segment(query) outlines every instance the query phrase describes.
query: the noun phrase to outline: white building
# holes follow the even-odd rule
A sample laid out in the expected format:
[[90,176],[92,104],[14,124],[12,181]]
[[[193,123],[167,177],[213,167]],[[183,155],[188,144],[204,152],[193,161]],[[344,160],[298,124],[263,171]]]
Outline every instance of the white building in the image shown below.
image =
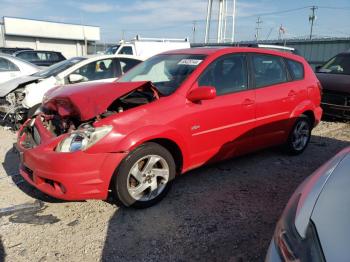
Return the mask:
[[100,28],[95,26],[81,25],[44,21],[9,17],[3,17],[3,22],[0,26],[0,46],[9,47],[20,47],[31,48],[37,50],[48,50],[61,52],[67,58],[86,54],[85,46],[94,42],[100,40]]

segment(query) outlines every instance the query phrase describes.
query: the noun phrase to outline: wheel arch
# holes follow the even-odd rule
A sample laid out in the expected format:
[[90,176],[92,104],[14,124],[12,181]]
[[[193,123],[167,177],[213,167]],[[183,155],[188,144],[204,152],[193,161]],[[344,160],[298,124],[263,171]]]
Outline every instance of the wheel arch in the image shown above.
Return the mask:
[[296,119],[302,115],[306,115],[311,121],[312,126],[314,127],[316,124],[316,119],[315,112],[314,112],[316,108],[314,104],[309,100],[305,100],[296,107],[293,111],[290,117],[290,119]]
[[[176,141],[168,137],[155,137],[157,138],[152,138],[140,140],[139,142],[131,145],[130,143],[133,139],[129,140],[130,150],[128,150],[128,154],[129,153],[139,147],[146,143],[151,142],[156,143],[162,146],[168,150],[169,152],[174,158],[175,163],[176,167],[176,174],[181,174],[184,168],[185,156],[183,151],[180,147]],[[111,193],[113,190],[113,185],[115,181],[120,163],[119,163],[110,179],[108,188]]]

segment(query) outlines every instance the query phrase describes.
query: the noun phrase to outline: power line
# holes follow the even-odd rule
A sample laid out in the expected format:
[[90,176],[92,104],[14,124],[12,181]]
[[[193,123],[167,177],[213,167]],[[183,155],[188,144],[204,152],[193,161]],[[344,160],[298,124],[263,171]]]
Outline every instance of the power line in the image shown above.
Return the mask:
[[271,15],[280,14],[286,13],[293,12],[301,10],[310,8],[310,6],[305,6],[303,7],[291,9],[288,9],[279,11],[264,13],[260,13],[254,14],[247,16],[245,16],[245,18],[250,17],[261,16],[259,17],[263,16],[267,16]]
[[346,7],[339,7],[325,6],[318,6],[318,8],[323,9],[327,9],[342,10],[346,10],[346,11],[350,10],[350,6]]

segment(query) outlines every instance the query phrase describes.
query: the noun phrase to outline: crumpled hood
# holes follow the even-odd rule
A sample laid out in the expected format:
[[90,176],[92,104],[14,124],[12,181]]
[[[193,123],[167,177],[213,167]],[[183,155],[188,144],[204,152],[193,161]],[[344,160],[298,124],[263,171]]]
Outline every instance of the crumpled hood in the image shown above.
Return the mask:
[[84,83],[66,86],[59,86],[48,91],[45,95],[43,105],[45,109],[56,111],[61,117],[73,116],[79,118],[80,121],[87,121],[106,111],[109,106],[117,99],[129,93],[134,90],[148,85],[152,85],[151,82],[144,81],[140,82],[134,82],[120,83],[116,82],[108,83]]
[[333,74],[327,73],[316,73],[317,77],[321,83],[323,89],[326,90],[338,92],[350,93],[350,75]]
[[22,76],[8,81],[0,84],[0,97],[3,97],[10,93],[12,91],[16,89],[19,85],[23,84],[27,84],[31,82],[33,82],[39,79],[40,79],[40,77],[30,76]]

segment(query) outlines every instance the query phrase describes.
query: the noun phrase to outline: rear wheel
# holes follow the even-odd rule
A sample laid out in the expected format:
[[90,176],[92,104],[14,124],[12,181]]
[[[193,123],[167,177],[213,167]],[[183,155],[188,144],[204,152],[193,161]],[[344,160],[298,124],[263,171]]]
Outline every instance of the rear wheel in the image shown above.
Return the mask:
[[165,197],[171,186],[172,181],[175,177],[175,162],[168,150],[156,143],[148,142],[133,151],[122,161],[117,171],[115,182],[115,190],[116,196],[121,203],[126,206],[131,206],[139,208],[145,208],[155,204]]
[[288,140],[286,146],[289,153],[293,155],[297,155],[302,153],[306,148],[309,142],[310,141],[312,128],[311,127],[311,123],[310,119],[306,116],[305,115],[301,115],[296,121],[289,135]]

